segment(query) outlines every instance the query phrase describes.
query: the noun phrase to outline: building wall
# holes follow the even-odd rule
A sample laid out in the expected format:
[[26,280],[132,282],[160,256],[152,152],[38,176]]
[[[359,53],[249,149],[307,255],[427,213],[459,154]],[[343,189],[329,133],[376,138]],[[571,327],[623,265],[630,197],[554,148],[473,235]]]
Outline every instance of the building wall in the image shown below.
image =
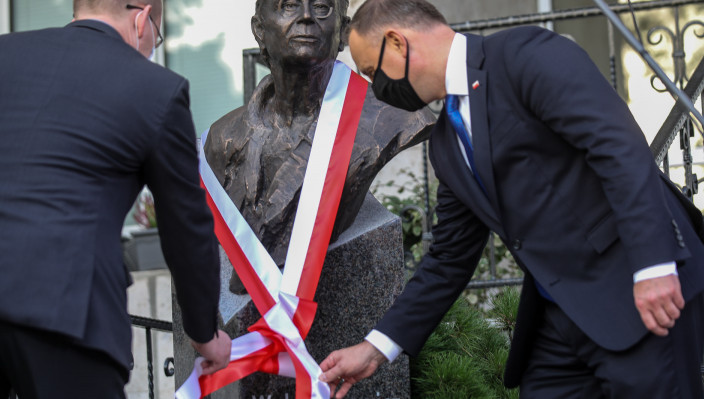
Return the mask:
[[0,34],[10,33],[10,23],[9,0],[0,0]]
[[537,12],[538,2],[534,0],[528,1],[504,0],[480,1],[436,0],[430,0],[445,17],[449,23],[455,23],[467,21],[503,17],[512,15],[531,14]]
[[[559,33],[568,35],[587,51],[604,76],[609,77],[610,75],[608,31],[608,20],[602,16],[589,18],[561,21],[554,22],[554,30]],[[591,0],[553,0],[553,6],[555,11],[587,7],[593,7],[595,3]],[[616,48],[620,48],[622,44],[620,37],[616,32]]]

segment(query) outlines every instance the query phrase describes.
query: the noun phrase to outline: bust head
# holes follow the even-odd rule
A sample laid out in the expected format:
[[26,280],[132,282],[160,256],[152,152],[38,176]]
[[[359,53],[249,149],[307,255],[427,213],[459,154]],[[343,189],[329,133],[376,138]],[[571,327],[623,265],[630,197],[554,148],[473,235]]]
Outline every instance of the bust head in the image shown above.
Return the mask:
[[273,64],[280,65],[290,68],[301,67],[308,68],[326,60],[334,60],[345,45],[344,38],[350,18],[346,16],[349,0],[257,0],[255,15],[251,18],[252,31],[259,45],[262,54],[269,65]]

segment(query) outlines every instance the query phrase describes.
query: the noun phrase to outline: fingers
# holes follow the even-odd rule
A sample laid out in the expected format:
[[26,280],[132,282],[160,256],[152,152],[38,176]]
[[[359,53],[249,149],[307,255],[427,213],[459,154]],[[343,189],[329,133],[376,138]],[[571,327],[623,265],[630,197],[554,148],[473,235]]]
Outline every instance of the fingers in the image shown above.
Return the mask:
[[203,373],[203,375],[208,375],[213,373],[219,370],[213,363],[212,361],[208,360],[204,360],[201,362],[201,366]]
[[341,368],[337,363],[338,351],[334,351],[320,364],[320,367],[323,372],[319,378],[323,382],[327,382],[331,388],[331,392],[334,392],[334,390],[341,379],[344,372]]
[[[679,279],[677,276],[673,276],[676,280],[677,284],[676,285],[677,288],[674,294],[673,298],[673,302],[676,307],[680,310],[684,309],[685,305],[685,301],[682,294],[681,287],[679,283]],[[678,316],[679,318],[679,314],[678,312]]]
[[192,341],[193,347],[206,359],[201,364],[204,376],[205,375],[211,374],[226,367],[229,363],[231,350],[231,340],[227,333],[221,330],[218,330],[217,334],[209,341],[205,343],[197,343]]
[[359,344],[333,352],[321,363],[320,367],[323,372],[319,379],[324,382],[328,383],[335,398],[340,398],[344,397],[354,384],[372,375],[380,365],[386,361],[385,356],[367,341],[363,341]]
[[[344,397],[348,390],[351,388],[352,384],[345,381],[342,377],[337,377],[329,381],[328,386],[329,384],[331,394],[331,398],[340,398]],[[320,380],[325,382],[321,376]],[[349,386],[345,389],[345,385]]]
[[666,303],[661,307],[656,310],[655,315],[656,320],[660,326],[668,328],[672,328],[674,326],[675,322],[680,316],[680,309],[674,304],[675,303],[671,301]]
[[342,378],[339,390],[336,393],[335,391],[331,389],[331,392],[335,392],[333,397],[332,398],[336,399],[340,399],[344,397],[346,395],[353,385],[351,382],[346,381]]
[[324,371],[328,370],[322,374],[319,379],[323,382],[327,382],[330,388],[331,398],[343,398],[347,393],[353,384],[349,381],[347,381],[340,375],[342,371],[340,367],[335,367],[334,362],[333,353],[321,363],[320,367]]
[[660,336],[666,336],[668,333],[668,329],[674,327],[676,321],[680,316],[680,311],[685,305],[682,295],[678,277],[675,275],[670,275],[662,277],[644,280],[639,282],[634,285],[634,294],[635,304],[640,314],[644,324],[653,334]]
[[[338,385],[344,380],[340,379],[337,379],[330,382],[328,384],[330,388],[331,396],[331,398],[336,398],[336,392],[338,389]],[[321,380],[322,382],[322,377]]]
[[[324,372],[324,375],[329,374],[327,373],[326,372],[334,367],[336,363],[336,358],[337,350],[336,352],[332,352],[320,365],[321,370]],[[337,378],[337,376],[336,375],[331,377],[331,379]],[[323,381],[327,381],[328,380],[324,380],[320,379]]]
[[647,312],[640,312],[641,317],[647,329],[654,334],[659,336],[663,336],[663,337],[668,335],[668,329],[659,325],[652,314],[653,313]]

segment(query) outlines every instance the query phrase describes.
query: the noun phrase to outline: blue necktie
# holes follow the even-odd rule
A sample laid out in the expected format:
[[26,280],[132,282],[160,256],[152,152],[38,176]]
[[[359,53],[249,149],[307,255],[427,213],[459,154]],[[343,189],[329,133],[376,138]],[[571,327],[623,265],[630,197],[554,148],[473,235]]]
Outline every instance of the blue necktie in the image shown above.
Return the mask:
[[473,149],[471,142],[459,109],[459,97],[455,95],[446,95],[446,109],[450,122],[460,139],[464,147],[467,158],[474,177],[486,195],[486,190],[477,172],[474,160]]
[[[486,195],[486,190],[477,172],[474,161],[473,152],[473,148],[467,131],[459,110],[459,97],[455,95],[447,95],[446,100],[446,109],[450,122],[458,135],[465,149],[466,155],[473,174],[476,180]],[[537,280],[534,280],[539,294],[544,298],[554,303],[554,301],[544,288],[539,284]]]

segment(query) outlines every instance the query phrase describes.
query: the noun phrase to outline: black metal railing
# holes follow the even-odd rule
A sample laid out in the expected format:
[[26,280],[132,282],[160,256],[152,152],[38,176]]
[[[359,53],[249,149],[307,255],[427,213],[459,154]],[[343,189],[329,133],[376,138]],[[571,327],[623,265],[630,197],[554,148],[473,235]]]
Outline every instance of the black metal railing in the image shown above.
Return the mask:
[[[697,186],[703,179],[698,179],[692,170],[691,141],[695,134],[694,124],[688,114],[679,104],[675,105],[651,144],[651,150],[656,161],[665,171],[669,171],[667,152],[676,139],[680,136],[680,146],[683,151],[683,160],[685,172],[685,183],[682,190],[691,199],[697,192]],[[660,9],[672,9],[674,13],[675,32],[670,30],[667,34],[673,36],[673,56],[675,64],[675,82],[682,86],[687,81],[684,91],[694,99],[701,97],[704,86],[704,62],[700,62],[691,77],[687,77],[682,65],[685,56],[682,44],[684,32],[689,26],[704,26],[700,21],[692,21],[683,25],[684,29],[679,29],[679,7],[702,2],[699,0],[659,0],[634,3],[633,7],[637,11]],[[595,7],[584,8],[473,21],[469,21],[450,25],[456,31],[482,33],[486,31],[515,26],[546,23],[567,20],[602,16],[601,11]],[[147,347],[146,352],[149,387],[149,397],[154,399],[154,388],[152,330],[173,332],[173,323],[136,316],[131,316],[133,326],[145,329]],[[433,211],[429,195],[429,180],[427,162],[427,157],[424,157],[424,181],[425,193],[422,206],[405,207],[401,215],[405,221],[410,213],[417,212],[421,215],[422,225],[422,244],[423,252],[427,251],[432,240],[431,228],[433,216]],[[468,289],[488,288],[522,284],[522,278],[497,278],[496,262],[496,250],[492,234],[487,250],[490,274],[490,279],[469,282]],[[243,52],[245,101],[250,97],[256,84],[256,65],[263,63],[258,49],[248,49]],[[613,86],[617,87],[615,39],[609,23],[608,27],[610,78]],[[170,357],[164,361],[164,372],[167,377],[173,376],[174,368],[174,359]],[[648,37],[649,43],[654,46],[661,42],[653,36],[658,32],[664,32],[664,27],[651,28]],[[617,13],[629,12],[628,6],[624,4],[610,6]]]
[[[153,361],[152,330],[156,330],[169,333],[173,333],[173,325],[171,322],[159,320],[138,316],[130,315],[131,322],[132,326],[137,327],[144,328],[146,339],[146,355],[148,374],[148,385],[149,399],[155,399],[154,386]],[[168,377],[174,376],[174,361],[173,357],[169,357],[165,361],[163,366],[165,375]],[[18,399],[18,397],[14,391],[10,391],[9,399]]]
[[[600,16],[604,16],[602,12],[598,7],[585,7],[572,9],[505,17],[463,22],[449,25],[455,30],[459,32],[477,32],[481,33],[486,30],[495,29],[500,29],[517,26],[526,25],[541,24],[551,22]],[[701,4],[701,0],[658,0],[633,3],[633,10],[638,11],[653,10],[667,8],[674,8],[686,5],[695,4]],[[618,14],[631,12],[627,4],[615,4],[610,6],[611,10]]]
[[[672,51],[674,80],[693,101],[701,97],[704,86],[704,58],[691,75],[687,77],[684,46],[684,35],[688,28],[704,27],[704,23],[696,20],[681,24],[679,7],[696,3],[701,4],[701,0],[660,0],[634,3],[632,8],[636,11],[663,9],[672,9],[674,30],[661,26],[650,28],[647,36],[649,44],[654,46],[662,43],[662,34],[668,35],[673,46]],[[695,123],[683,106],[677,102],[655,137],[650,147],[657,164],[662,166],[667,174],[670,168],[667,153],[674,140],[679,136],[685,179],[685,184],[681,187],[684,194],[691,199],[698,191],[698,183],[703,181],[693,171],[692,140],[695,136]],[[583,8],[473,21],[451,24],[452,28],[460,32],[472,32],[482,34],[489,31],[511,27],[602,16],[601,10],[596,7]],[[468,289],[489,288],[522,284],[522,278],[497,278],[495,249],[493,233],[488,242],[487,256],[489,263],[490,279],[474,280],[468,284]],[[431,227],[433,210],[426,198],[425,209],[418,206],[405,207],[401,214],[405,223],[410,221],[408,213],[419,212],[422,225],[423,252],[427,251],[432,241]],[[613,87],[617,89],[616,58],[616,42],[611,24],[608,24],[609,58],[610,79]],[[627,4],[609,6],[615,13],[625,13],[630,11]],[[651,85],[655,91],[664,91],[656,86],[656,79],[653,75]],[[424,179],[427,188],[429,177],[426,170]],[[695,33],[696,38],[704,38],[704,33]],[[440,106],[435,105],[432,110],[439,112]],[[684,82],[688,82],[684,88]]]
[[[154,319],[138,316],[130,315],[132,326],[137,327],[144,328],[146,341],[146,351],[148,386],[149,399],[154,399],[155,395],[154,390],[153,356],[152,335],[152,330],[156,330],[169,333],[173,333],[173,325],[171,322]],[[164,374],[168,377],[174,376],[174,357],[170,357],[165,360],[163,367]]]
[[[703,180],[698,180],[692,169],[693,165],[691,139],[696,137],[694,123],[685,107],[678,102],[674,106],[650,145],[651,151],[658,165],[662,165],[665,172],[669,174],[669,166],[667,152],[677,137],[680,136],[680,148],[683,152],[683,165],[685,169],[685,184],[682,188],[683,193],[691,200],[698,191],[698,183]],[[704,58],[693,73],[683,90],[693,101],[702,97],[704,86]]]

